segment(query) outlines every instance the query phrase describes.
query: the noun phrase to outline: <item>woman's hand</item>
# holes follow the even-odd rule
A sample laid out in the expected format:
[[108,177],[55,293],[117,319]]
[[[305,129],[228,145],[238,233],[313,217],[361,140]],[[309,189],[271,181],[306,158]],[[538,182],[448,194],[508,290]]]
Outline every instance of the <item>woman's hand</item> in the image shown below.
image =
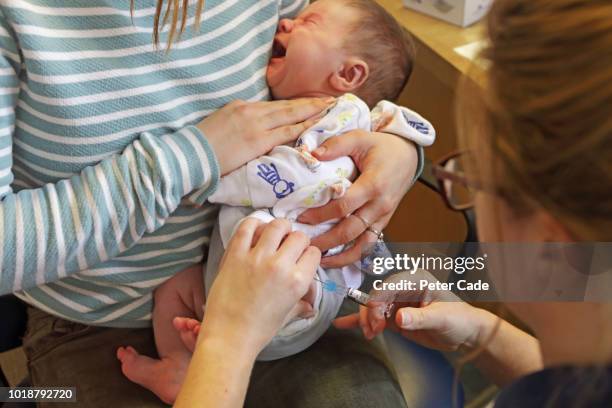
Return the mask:
[[185,381],[174,407],[209,406],[234,407],[243,406],[249,378],[256,356],[277,332],[287,315],[308,290],[320,260],[320,253],[318,249],[309,245],[309,239],[305,234],[298,232],[291,233],[291,224],[285,220],[274,220],[257,232],[260,222],[253,218],[247,218],[240,225],[229,243],[216,278],[207,299],[204,317]]
[[220,166],[222,175],[226,174],[239,167],[249,161],[266,153],[274,147],[295,140],[304,131],[314,124],[317,115],[323,111],[333,102],[334,98],[321,99],[317,98],[305,98],[292,100],[252,102],[234,101],[213,113],[201,122],[197,126],[204,134],[214,151]]
[[312,243],[323,251],[356,240],[352,247],[340,254],[323,258],[322,267],[340,267],[356,261],[360,258],[365,245],[376,241],[377,237],[373,232],[365,230],[370,226],[377,230],[381,231],[385,228],[403,197],[411,185],[417,168],[418,160],[417,151],[414,144],[394,135],[357,130],[338,137],[331,138],[312,153],[320,160],[331,160],[341,156],[350,156],[356,164],[361,174],[343,197],[333,201],[322,207],[308,210],[299,217],[300,222],[316,224],[332,219],[343,219],[328,232],[314,239]]
[[[472,350],[482,344],[495,325],[497,317],[487,311],[476,308],[462,301],[450,291],[374,291],[370,293],[372,301],[367,307],[360,306],[360,313],[337,318],[333,325],[339,328],[361,327],[365,337],[371,339],[388,327],[399,332],[404,336],[426,347],[446,351],[454,351],[459,349]],[[418,281],[422,279],[435,280],[433,276],[427,272],[420,270],[416,274],[402,273],[391,276],[386,282],[398,282],[402,280]],[[383,313],[389,303],[394,303],[397,312],[387,320]]]
[[291,224],[285,220],[274,220],[255,234],[261,222],[252,218],[248,218],[241,223],[229,244],[221,263],[219,272],[207,299],[206,310],[199,340],[203,337],[213,337],[226,344],[231,344],[241,348],[248,347],[255,355],[265,346],[281,327],[286,317],[302,297],[307,293],[320,260],[320,251],[315,247],[309,245],[310,239],[302,232],[291,232]]

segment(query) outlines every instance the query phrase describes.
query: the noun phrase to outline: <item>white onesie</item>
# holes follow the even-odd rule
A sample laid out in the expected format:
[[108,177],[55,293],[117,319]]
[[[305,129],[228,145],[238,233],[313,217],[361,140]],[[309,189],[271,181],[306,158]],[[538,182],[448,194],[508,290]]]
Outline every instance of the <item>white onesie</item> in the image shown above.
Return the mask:
[[[435,141],[435,131],[431,124],[415,112],[387,101],[382,101],[371,111],[362,100],[351,94],[345,94],[333,105],[319,121],[300,136],[294,147],[284,145],[275,147],[271,152],[252,161],[222,178],[216,192],[209,197],[210,202],[223,204],[219,215],[218,230],[213,234],[205,278],[207,293],[217,273],[218,263],[236,227],[245,216],[255,217],[267,223],[276,217],[291,220],[293,229],[302,231],[312,238],[330,230],[338,221],[331,221],[317,225],[302,224],[296,221],[297,217],[308,208],[323,206],[333,199],[343,196],[358,172],[350,156],[328,161],[318,161],[310,153],[328,139],[356,129],[394,134],[408,139],[421,146],[429,146]],[[294,354],[308,347],[322,335],[336,315],[342,300],[336,294],[323,292],[318,282],[314,309],[316,314],[308,319],[296,319],[283,328],[259,356],[259,360],[270,360]],[[359,287],[363,278],[358,264],[336,269],[318,269],[317,273],[322,281],[331,279],[346,287]],[[327,251],[326,256],[342,251],[342,246]],[[221,240],[222,248],[214,240]]]

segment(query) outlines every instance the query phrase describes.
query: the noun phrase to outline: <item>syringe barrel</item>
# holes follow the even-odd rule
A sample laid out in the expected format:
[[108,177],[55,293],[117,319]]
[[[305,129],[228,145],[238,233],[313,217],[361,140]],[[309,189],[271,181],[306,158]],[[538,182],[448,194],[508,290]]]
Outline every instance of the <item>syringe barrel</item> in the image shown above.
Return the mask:
[[370,297],[368,294],[353,288],[349,288],[347,293],[347,297],[359,304],[364,305],[362,306],[367,306]]

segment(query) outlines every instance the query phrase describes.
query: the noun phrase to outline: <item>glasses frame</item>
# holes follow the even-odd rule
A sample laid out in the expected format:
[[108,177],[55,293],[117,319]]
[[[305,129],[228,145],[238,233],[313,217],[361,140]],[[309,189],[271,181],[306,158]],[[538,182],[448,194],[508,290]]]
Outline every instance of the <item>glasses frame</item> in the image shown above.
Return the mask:
[[468,203],[460,205],[453,204],[449,196],[449,191],[444,187],[444,182],[447,181],[458,183],[471,190],[481,190],[482,186],[477,181],[468,179],[465,174],[453,172],[446,169],[446,164],[451,160],[466,155],[468,152],[464,150],[456,150],[444,156],[432,165],[432,174],[436,179],[440,187],[438,190],[448,208],[455,211],[464,211],[474,207],[473,199]]

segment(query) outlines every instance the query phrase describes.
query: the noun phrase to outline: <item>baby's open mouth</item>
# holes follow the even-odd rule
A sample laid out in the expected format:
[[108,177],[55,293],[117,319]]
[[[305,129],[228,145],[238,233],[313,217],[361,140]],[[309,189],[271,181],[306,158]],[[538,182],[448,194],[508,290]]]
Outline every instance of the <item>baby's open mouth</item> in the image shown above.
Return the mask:
[[275,39],[273,43],[272,54],[272,58],[284,58],[286,54],[286,49],[285,47],[279,40]]

